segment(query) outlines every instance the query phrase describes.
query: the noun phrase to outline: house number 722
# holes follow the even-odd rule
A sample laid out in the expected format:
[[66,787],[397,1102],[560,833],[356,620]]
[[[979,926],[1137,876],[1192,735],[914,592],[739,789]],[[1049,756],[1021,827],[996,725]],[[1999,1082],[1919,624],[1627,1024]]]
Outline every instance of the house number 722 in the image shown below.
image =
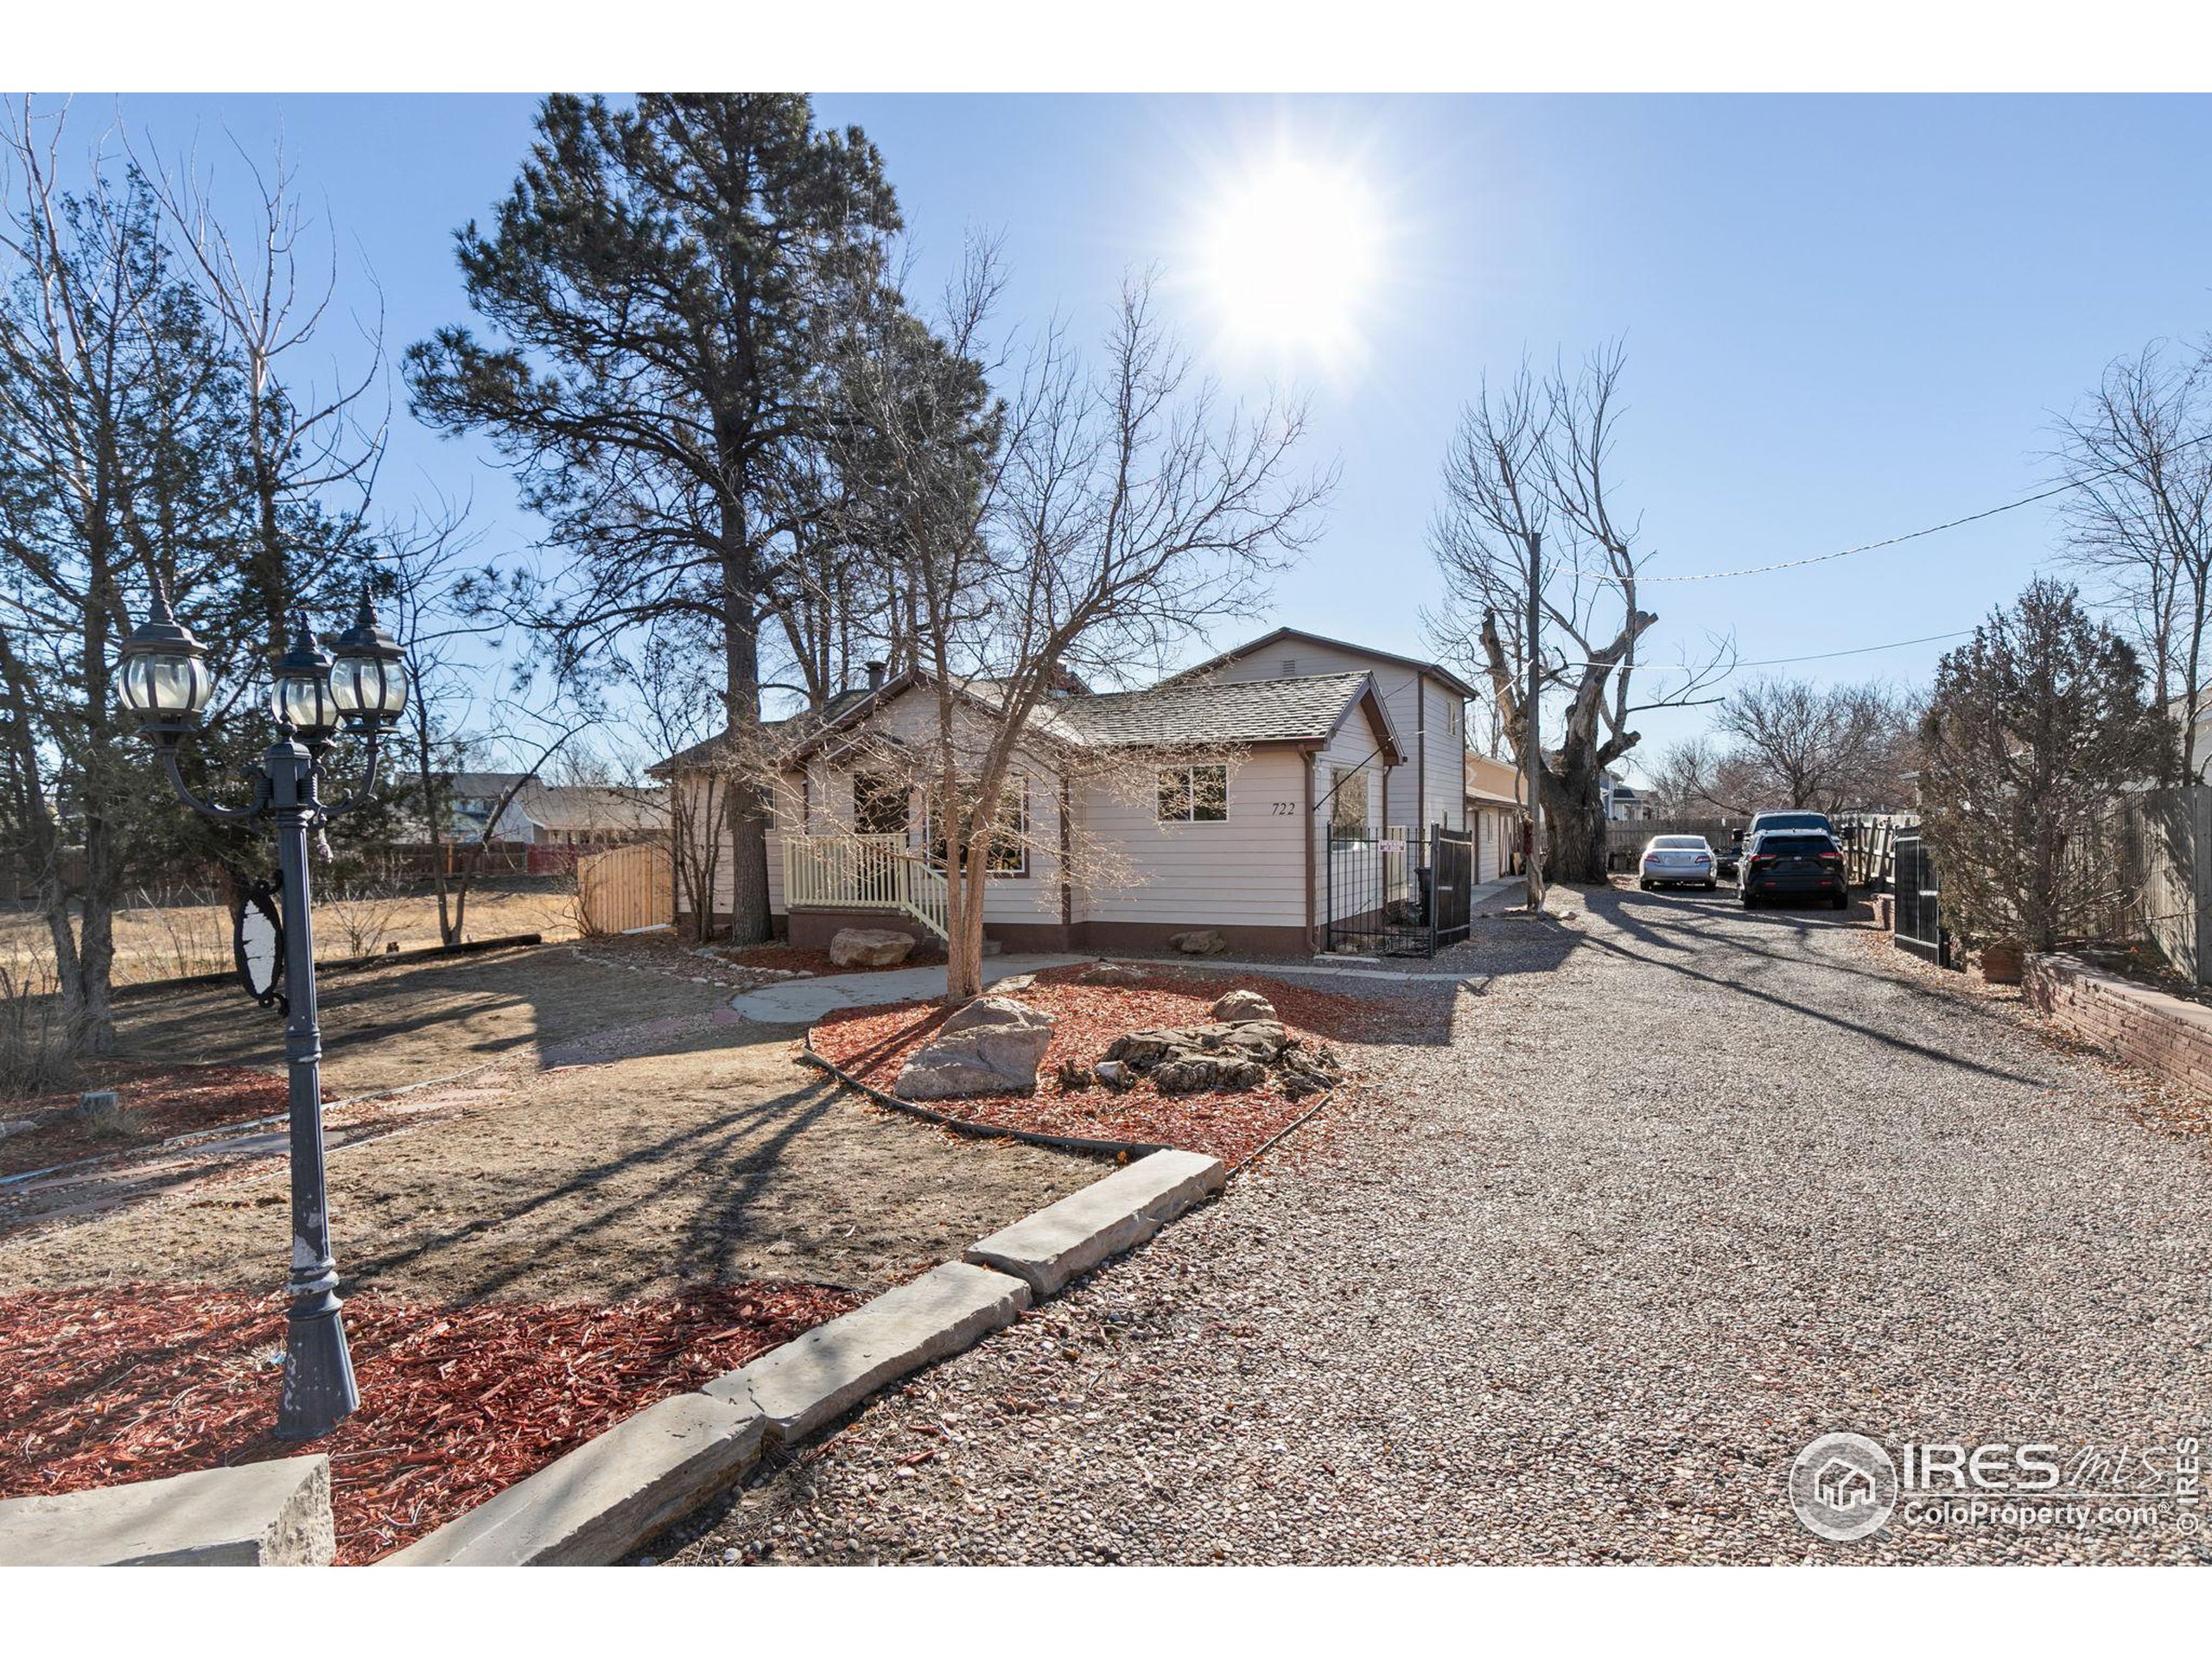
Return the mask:
[[1294,804],[1288,802],[1278,801],[1271,804],[1273,815],[1284,816],[1293,815],[1295,810]]

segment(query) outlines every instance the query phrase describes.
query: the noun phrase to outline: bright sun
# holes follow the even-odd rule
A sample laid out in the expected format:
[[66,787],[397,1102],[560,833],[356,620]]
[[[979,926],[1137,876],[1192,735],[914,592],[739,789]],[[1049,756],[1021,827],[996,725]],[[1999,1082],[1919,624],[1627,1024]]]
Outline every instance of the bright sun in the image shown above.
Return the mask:
[[1356,353],[1360,342],[1360,323],[1380,270],[1382,226],[1375,198],[1363,180],[1350,168],[1282,156],[1229,185],[1202,230],[1199,270],[1229,336],[1246,346],[1335,363]]

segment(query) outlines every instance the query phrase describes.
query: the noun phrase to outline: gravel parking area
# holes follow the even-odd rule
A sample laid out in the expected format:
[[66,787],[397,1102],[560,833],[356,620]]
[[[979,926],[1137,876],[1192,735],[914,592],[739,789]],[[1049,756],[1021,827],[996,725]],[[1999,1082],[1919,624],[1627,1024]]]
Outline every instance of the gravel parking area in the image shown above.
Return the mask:
[[1497,918],[1459,957],[1495,976],[1464,989],[1374,986],[1372,995],[1454,999],[1449,1035],[1362,1050],[1372,1085],[1339,1104],[1325,1147],[1240,1179],[1225,1198],[1003,1332],[880,1402],[652,1554],[681,1561],[1239,1562],[2212,1560],[2202,1535],[1897,1522],[1858,1544],[1826,1544],[1800,1528],[1785,1497],[1789,1462],[1817,1434],[1851,1429],[1888,1441],[2042,1441],[2137,1453],[2212,1422],[2212,1168],[2201,1145],[2146,1128],[2107,1069],[2040,1040],[2022,1013],[1889,972],[1842,914],[1740,911],[1719,895],[1555,893],[1569,919]]

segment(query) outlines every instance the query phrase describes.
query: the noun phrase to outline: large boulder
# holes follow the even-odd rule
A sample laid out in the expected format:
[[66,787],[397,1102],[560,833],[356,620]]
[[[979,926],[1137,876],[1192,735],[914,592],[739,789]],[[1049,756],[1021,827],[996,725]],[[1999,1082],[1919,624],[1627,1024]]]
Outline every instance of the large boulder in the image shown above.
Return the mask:
[[1273,1003],[1258,992],[1245,988],[1228,991],[1213,1004],[1211,1012],[1214,1020],[1233,1023],[1256,1020],[1274,1021],[1280,1018]]
[[840,967],[880,968],[893,966],[906,960],[916,944],[912,936],[896,930],[868,928],[847,928],[839,930],[832,938],[828,950],[833,963]]
[[1034,1092],[1037,1071],[1050,1044],[1054,1020],[1051,1014],[1003,996],[983,996],[969,1002],[944,1022],[936,1038],[909,1058],[894,1082],[893,1093],[914,1101]]
[[1218,931],[1212,930],[1194,930],[1170,936],[1167,942],[1173,948],[1185,954],[1214,956],[1224,953],[1228,948],[1226,941]]

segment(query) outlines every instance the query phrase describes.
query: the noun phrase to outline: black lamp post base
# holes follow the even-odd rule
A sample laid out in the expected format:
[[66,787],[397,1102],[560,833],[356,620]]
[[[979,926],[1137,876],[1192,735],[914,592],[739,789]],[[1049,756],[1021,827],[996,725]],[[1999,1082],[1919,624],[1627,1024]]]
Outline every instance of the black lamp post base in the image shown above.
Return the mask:
[[339,1308],[334,1305],[324,1312],[289,1317],[282,1396],[275,1438],[284,1440],[309,1440],[327,1435],[359,1407],[359,1396]]

